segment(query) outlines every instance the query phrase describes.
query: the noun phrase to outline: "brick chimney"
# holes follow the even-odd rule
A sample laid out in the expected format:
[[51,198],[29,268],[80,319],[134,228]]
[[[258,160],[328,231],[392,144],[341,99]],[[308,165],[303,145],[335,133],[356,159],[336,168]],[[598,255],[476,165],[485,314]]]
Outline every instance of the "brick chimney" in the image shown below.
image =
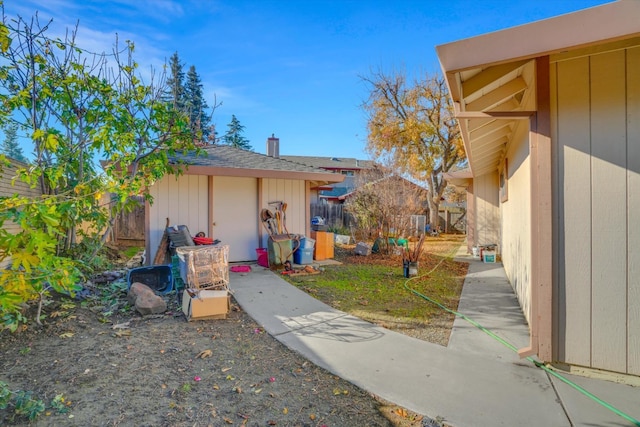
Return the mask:
[[267,155],[275,158],[279,158],[279,138],[275,137],[274,133],[272,136],[267,139]]

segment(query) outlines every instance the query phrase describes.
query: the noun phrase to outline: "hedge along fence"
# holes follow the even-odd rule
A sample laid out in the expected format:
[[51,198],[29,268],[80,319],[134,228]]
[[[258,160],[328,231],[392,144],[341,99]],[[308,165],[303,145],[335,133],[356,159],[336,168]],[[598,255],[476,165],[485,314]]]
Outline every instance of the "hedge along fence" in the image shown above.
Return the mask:
[[[22,196],[31,197],[40,197],[42,193],[40,188],[31,188],[25,183],[19,180],[13,180],[17,175],[17,170],[28,166],[27,164],[8,157],[9,165],[2,165],[0,168],[0,197],[9,197],[17,194]],[[20,231],[20,226],[12,221],[7,221],[1,227],[10,233],[15,234]],[[10,261],[8,258],[0,262],[0,268],[3,269],[9,265]]]

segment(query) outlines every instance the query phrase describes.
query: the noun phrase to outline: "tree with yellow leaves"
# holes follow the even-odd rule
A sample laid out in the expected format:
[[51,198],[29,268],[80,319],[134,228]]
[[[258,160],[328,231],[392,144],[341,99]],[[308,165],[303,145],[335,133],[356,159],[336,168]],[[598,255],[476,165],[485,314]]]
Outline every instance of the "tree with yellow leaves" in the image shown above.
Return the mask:
[[407,83],[406,77],[403,73],[387,74],[379,71],[363,79],[370,88],[370,95],[363,107],[368,116],[368,130],[367,151],[376,159],[384,159],[385,163],[390,164],[400,173],[408,175],[421,182],[426,182],[430,192],[428,199],[432,227],[438,227],[438,214],[439,205],[448,183],[443,178],[443,174],[455,167],[463,166],[466,160],[459,128],[454,116],[453,106],[443,77],[426,75],[411,85]]

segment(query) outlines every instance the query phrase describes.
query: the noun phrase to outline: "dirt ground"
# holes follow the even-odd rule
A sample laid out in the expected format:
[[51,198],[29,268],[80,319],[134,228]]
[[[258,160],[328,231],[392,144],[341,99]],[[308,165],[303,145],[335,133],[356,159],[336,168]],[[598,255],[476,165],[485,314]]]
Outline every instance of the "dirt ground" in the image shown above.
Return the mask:
[[[307,361],[278,342],[235,305],[227,320],[187,322],[175,303],[172,311],[163,315],[142,317],[135,314],[113,317],[103,324],[100,315],[84,307],[66,308],[60,300],[48,307],[61,313],[41,328],[32,326],[26,331],[15,334],[2,333],[0,345],[0,379],[14,391],[30,391],[47,405],[46,411],[30,424],[24,417],[15,417],[11,408],[0,410],[0,425],[79,426],[363,426],[421,425],[421,417],[384,402]],[[48,406],[55,395],[62,395],[67,412],[62,413]]]
[[[108,315],[100,304],[55,297],[45,307],[46,317],[41,327],[31,323],[24,331],[0,333],[0,379],[14,392],[27,391],[46,405],[46,410],[34,422],[16,414],[12,407],[0,411],[0,425],[75,426],[358,426],[436,426],[441,424],[384,401],[314,365],[281,344],[268,334],[233,302],[229,318],[222,320],[186,322],[175,294],[165,296],[169,309],[164,315],[146,316],[120,309],[126,306],[126,292],[121,291],[112,314]],[[436,335],[448,334],[446,324]],[[57,396],[58,404],[52,407],[51,401]]]

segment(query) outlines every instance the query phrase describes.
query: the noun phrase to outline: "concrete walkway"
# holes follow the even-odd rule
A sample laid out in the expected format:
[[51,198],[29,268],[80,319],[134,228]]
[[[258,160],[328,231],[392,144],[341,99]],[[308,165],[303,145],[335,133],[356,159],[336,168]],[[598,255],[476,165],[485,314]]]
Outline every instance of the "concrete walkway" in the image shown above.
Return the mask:
[[[285,345],[325,369],[380,397],[432,419],[440,418],[455,427],[534,426],[631,426],[636,425],[593,401],[560,380],[551,376],[477,328],[460,318],[456,318],[448,347],[439,346],[382,328],[332,308],[296,288],[268,269],[253,265],[252,272],[242,275],[231,272],[230,287],[238,304],[269,333]],[[528,328],[500,263],[488,264],[466,257],[470,264],[458,310],[490,330],[517,348],[528,346]],[[570,375],[563,375],[629,416],[640,419],[640,388]]]

